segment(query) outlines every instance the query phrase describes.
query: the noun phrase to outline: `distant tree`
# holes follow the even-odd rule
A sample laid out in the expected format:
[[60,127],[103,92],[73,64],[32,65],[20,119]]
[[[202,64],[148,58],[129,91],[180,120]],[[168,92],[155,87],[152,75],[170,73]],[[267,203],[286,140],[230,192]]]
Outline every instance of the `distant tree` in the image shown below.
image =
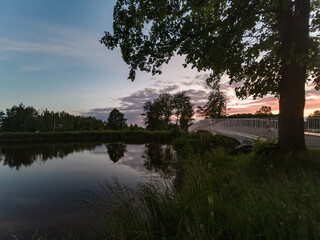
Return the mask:
[[179,125],[181,129],[187,130],[189,126],[190,122],[194,120],[192,117],[193,117],[194,113],[193,107],[190,101],[190,97],[186,96],[185,92],[179,92],[174,95],[173,100],[173,105],[176,118],[176,125],[180,124]]
[[0,121],[4,118],[5,114],[1,109],[0,112]]
[[320,117],[320,110],[317,110],[315,111],[311,114],[307,117]]
[[163,118],[163,106],[159,101],[155,101],[152,103],[151,101],[147,101],[144,105],[143,107],[144,113],[141,115],[145,116],[144,122],[145,120],[146,129],[151,130],[161,130],[165,128],[165,124]]
[[236,114],[228,115],[228,118],[252,118],[256,117],[254,114],[250,113],[242,113],[240,114]]
[[198,110],[197,111],[198,115],[199,115],[208,119],[220,118],[221,117],[226,116],[226,105],[227,101],[226,97],[222,92],[218,91],[213,91],[209,94],[208,101],[204,106],[205,107],[198,106]]
[[144,129],[140,127],[136,124],[132,125],[134,124],[129,124],[131,125],[127,128],[130,130],[137,130]]
[[255,115],[272,115],[271,106],[262,106],[260,109],[255,112]]
[[110,113],[108,119],[108,128],[111,130],[121,130],[127,127],[127,122],[126,124],[127,119],[124,118],[124,114],[119,111],[118,109],[114,108]]
[[173,96],[168,93],[162,93],[164,94],[160,94],[159,97],[154,101],[157,102],[161,105],[161,113],[165,129],[168,129],[171,121],[171,116],[173,115],[173,111],[174,105]]
[[138,69],[156,74],[161,73],[161,65],[169,62],[173,56],[177,54],[185,57],[185,65],[190,64],[199,71],[211,69],[212,73],[207,80],[211,85],[217,85],[223,74],[228,74],[231,83],[240,82],[244,83],[235,89],[238,97],[245,98],[249,96],[262,97],[269,93],[279,97],[279,136],[278,141],[279,149],[286,152],[297,152],[306,150],[304,135],[304,127],[303,112],[305,104],[305,81],[310,80],[316,82],[316,88],[320,89],[320,70],[319,66],[320,42],[319,34],[320,26],[320,5],[319,0],[294,0],[260,1],[244,0],[234,1],[222,0],[212,1],[206,0],[174,1],[144,0],[118,0],[114,9],[114,16],[113,32],[106,32],[101,42],[110,49],[120,47],[124,61],[130,66],[129,79],[134,80]]
[[15,105],[10,109],[6,109],[6,118],[3,119],[2,127],[3,131],[16,132],[31,132],[38,130],[39,122],[39,115],[37,111],[32,107],[25,107],[22,103],[17,106]]

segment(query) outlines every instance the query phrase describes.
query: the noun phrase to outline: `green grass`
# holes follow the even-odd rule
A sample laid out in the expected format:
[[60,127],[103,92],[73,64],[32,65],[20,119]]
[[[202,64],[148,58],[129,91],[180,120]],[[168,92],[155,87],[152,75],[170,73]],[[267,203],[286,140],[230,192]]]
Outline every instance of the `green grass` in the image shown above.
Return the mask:
[[129,143],[134,142],[134,143],[145,142],[169,142],[178,137],[184,134],[184,133],[177,131],[156,131],[138,130],[134,130],[114,131],[110,130],[108,131],[93,131],[71,132],[58,132],[54,133],[52,132],[28,133],[24,132],[0,133],[0,142],[47,142],[51,141],[74,140],[95,140],[118,141],[124,141]]
[[[101,219],[97,234],[97,239],[196,239],[314,239],[320,239],[320,151],[315,149],[299,155],[285,155],[274,152],[262,151],[261,142],[255,153],[231,155],[225,148],[220,148],[201,150],[200,144],[192,140],[193,135],[181,141],[191,142],[188,149],[178,142],[178,155],[183,163],[180,170],[182,173],[169,184],[165,185],[155,181],[132,188],[122,186],[118,183],[112,184],[102,184],[105,194],[95,195],[89,202],[92,209],[96,209]],[[265,148],[273,149],[269,142]],[[108,206],[111,201],[113,205],[113,211]],[[218,140],[212,138],[209,145]]]

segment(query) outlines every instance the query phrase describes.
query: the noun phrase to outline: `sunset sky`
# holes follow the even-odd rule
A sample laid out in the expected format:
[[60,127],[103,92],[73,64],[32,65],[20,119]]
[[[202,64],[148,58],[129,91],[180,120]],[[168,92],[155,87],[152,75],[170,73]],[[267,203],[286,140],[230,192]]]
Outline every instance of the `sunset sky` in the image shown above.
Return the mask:
[[[39,110],[46,109],[56,111],[64,110],[72,114],[81,115],[91,115],[105,120],[111,110],[115,107],[124,113],[130,123],[141,122],[142,107],[144,103],[157,97],[160,93],[167,92],[173,93],[184,90],[191,98],[194,106],[203,105],[207,98],[209,90],[205,84],[206,73],[181,67],[185,59],[181,56],[177,56],[167,65],[162,68],[163,74],[159,76],[152,76],[146,73],[138,73],[135,83],[127,80],[128,72],[128,67],[122,60],[119,48],[109,52],[99,41],[105,31],[112,31],[112,16],[115,0],[76,0],[72,1],[52,0],[0,0],[0,110],[4,110],[22,102],[25,106],[32,106]],[[240,100],[235,97],[233,87],[228,85],[226,76],[220,88],[228,95],[228,114],[239,113],[253,113],[263,105],[270,105],[275,114],[278,109],[278,100],[271,96],[253,101],[252,99]],[[320,95],[311,85],[306,87],[306,103],[305,116],[316,110],[320,108]]]

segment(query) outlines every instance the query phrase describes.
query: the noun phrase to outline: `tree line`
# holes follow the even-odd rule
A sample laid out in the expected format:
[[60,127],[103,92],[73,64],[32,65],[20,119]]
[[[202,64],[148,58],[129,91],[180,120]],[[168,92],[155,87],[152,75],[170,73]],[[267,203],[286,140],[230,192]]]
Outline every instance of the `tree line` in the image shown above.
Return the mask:
[[[65,111],[58,112],[50,111],[46,109],[42,111],[37,111],[33,106],[26,106],[21,103],[17,106],[15,105],[4,112],[0,110],[0,131],[5,132],[55,132],[76,131],[117,130],[127,128],[126,120],[121,112],[115,108],[109,113],[108,121],[104,122],[91,116],[75,116],[65,112]],[[135,125],[130,127],[135,130],[139,127]]]
[[167,130],[172,128],[177,127],[182,130],[187,130],[190,125],[194,119],[193,118],[194,113],[193,106],[190,101],[190,97],[184,92],[179,92],[174,95],[167,93],[160,94],[158,98],[153,101],[147,101],[143,107],[144,113],[143,113],[146,129],[151,130]]

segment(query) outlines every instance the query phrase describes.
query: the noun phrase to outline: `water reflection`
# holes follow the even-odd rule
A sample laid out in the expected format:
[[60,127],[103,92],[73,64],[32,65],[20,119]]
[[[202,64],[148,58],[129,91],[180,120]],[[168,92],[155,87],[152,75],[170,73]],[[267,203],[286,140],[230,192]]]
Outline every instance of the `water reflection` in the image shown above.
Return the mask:
[[144,165],[146,169],[150,171],[154,171],[162,175],[162,177],[169,177],[173,175],[175,171],[175,163],[174,152],[171,145],[162,145],[150,143],[145,145],[145,149],[143,155],[141,157],[145,159]]
[[[46,229],[49,222],[53,224],[52,229],[57,232],[65,226],[81,226],[86,223],[87,214],[82,207],[77,205],[75,201],[86,197],[84,190],[101,191],[98,182],[109,181],[115,176],[122,183],[133,186],[138,182],[148,181],[148,177],[170,177],[174,167],[173,157],[171,146],[154,144],[136,145],[121,143],[81,142],[76,143],[9,145],[0,145],[0,239],[6,239],[11,233],[31,236],[36,228]],[[23,239],[32,239],[26,237]]]
[[[142,151],[139,149],[130,153],[131,157],[127,158],[122,162],[118,163],[124,156],[127,151],[127,144],[123,143],[89,143],[78,142],[78,143],[46,144],[13,145],[0,145],[0,162],[4,166],[8,166],[17,170],[21,169],[21,167],[30,167],[34,162],[44,163],[49,160],[58,158],[62,159],[73,153],[86,151],[90,151],[94,154],[107,154],[109,158],[112,162],[130,166],[135,169],[139,168],[140,163],[136,160],[140,158],[144,160],[143,166],[147,172],[153,172],[160,173],[163,177],[167,177],[173,173],[175,168],[173,159],[174,159],[173,148],[169,145],[162,145],[151,143],[145,144]],[[102,148],[105,146],[106,150]],[[136,161],[132,161],[133,158]]]
[[115,163],[119,161],[124,155],[126,151],[126,144],[122,143],[108,143],[110,144],[106,144],[107,149],[109,156],[110,159]]
[[1,145],[0,148],[0,162],[2,162],[4,166],[8,166],[17,170],[19,170],[22,166],[27,167],[31,166],[36,160],[43,163],[54,158],[63,158],[70,154],[76,152],[80,152],[86,150],[93,150],[102,143],[73,143],[51,144],[45,144],[13,145]]

